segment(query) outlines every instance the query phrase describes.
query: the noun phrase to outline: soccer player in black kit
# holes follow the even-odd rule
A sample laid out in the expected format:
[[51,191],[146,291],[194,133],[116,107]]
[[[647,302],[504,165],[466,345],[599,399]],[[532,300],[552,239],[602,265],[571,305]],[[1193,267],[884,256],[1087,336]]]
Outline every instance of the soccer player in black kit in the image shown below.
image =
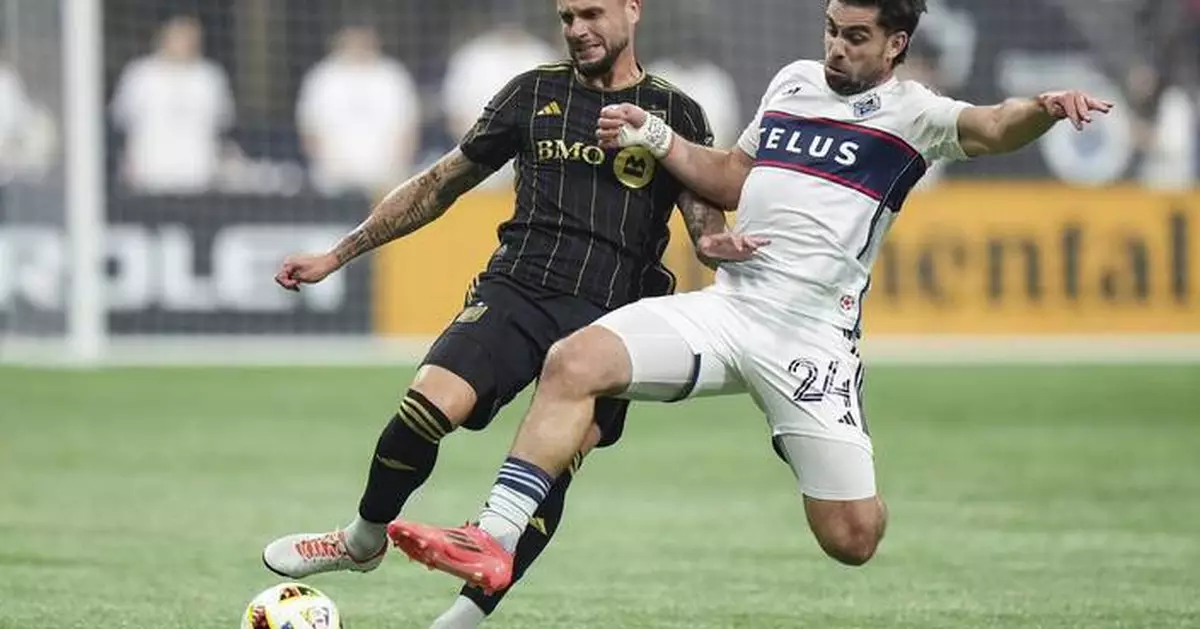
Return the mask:
[[[723,212],[691,194],[642,148],[605,151],[596,145],[595,128],[602,106],[630,101],[659,116],[678,133],[697,143],[712,143],[705,115],[694,101],[662,80],[644,73],[634,56],[634,31],[641,14],[641,0],[558,0],[557,6],[571,60],[542,66],[515,77],[495,96],[461,144],[427,170],[395,189],[376,206],[368,219],[325,254],[290,256],[275,279],[290,291],[320,280],[356,257],[419,229],[447,211],[458,197],[515,157],[517,175],[515,215],[499,227],[499,246],[469,292],[464,308],[434,344],[378,440],[356,518],[345,528],[326,533],[288,535],[267,545],[262,560],[274,572],[297,580],[323,571],[373,571],[387,552],[386,525],[399,515],[406,499],[431,475],[441,441],[459,426],[477,431],[537,377],[550,345],[609,311],[640,298],[671,293],[675,280],[660,262],[668,241],[668,222],[673,206],[681,210],[700,259],[707,264],[748,259],[763,242],[727,232]],[[563,474],[517,546],[514,574],[517,579],[547,545],[560,521],[571,474]],[[465,585],[458,599],[432,626],[444,629],[475,627],[494,610],[505,592],[488,593]],[[591,435],[572,467],[577,468],[587,450],[615,442],[620,436],[628,402],[605,398],[597,401]]]

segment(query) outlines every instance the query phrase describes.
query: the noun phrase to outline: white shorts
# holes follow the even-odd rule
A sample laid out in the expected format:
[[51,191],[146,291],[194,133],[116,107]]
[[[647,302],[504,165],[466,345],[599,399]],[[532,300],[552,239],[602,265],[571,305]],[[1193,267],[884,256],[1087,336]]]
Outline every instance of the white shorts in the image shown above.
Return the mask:
[[862,407],[863,368],[854,339],[830,324],[746,303],[711,287],[700,291],[641,300],[608,314],[594,323],[619,335],[627,349],[632,369],[631,384],[620,397],[637,400],[676,401],[686,398],[748,392],[769,421],[776,450],[791,466],[805,495],[818,499],[843,501],[870,498],[876,494],[872,447]]

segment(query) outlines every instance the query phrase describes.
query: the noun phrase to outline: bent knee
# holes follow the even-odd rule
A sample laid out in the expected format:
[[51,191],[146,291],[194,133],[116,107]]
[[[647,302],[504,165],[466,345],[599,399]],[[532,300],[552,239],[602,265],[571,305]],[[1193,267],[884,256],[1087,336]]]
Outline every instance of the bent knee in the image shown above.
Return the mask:
[[575,391],[586,393],[595,387],[599,379],[595,372],[588,363],[586,344],[574,342],[569,337],[553,344],[547,354],[540,376],[539,387]]
[[879,498],[845,502],[816,500],[806,497],[806,510],[810,525],[821,547],[828,556],[845,565],[862,566],[873,558],[883,537],[886,526],[886,508]]
[[539,387],[551,388],[564,393],[593,396],[622,390],[628,381],[628,359],[620,340],[610,331],[597,327],[587,327],[553,344],[546,357],[541,373]]
[[861,530],[827,538],[819,539],[820,545],[827,555],[840,563],[850,566],[861,566],[867,563],[876,553],[881,537],[874,531]]
[[444,367],[426,364],[419,369],[409,389],[419,394],[441,415],[455,427],[459,426],[466,422],[474,412],[479,396],[472,384],[456,373]]

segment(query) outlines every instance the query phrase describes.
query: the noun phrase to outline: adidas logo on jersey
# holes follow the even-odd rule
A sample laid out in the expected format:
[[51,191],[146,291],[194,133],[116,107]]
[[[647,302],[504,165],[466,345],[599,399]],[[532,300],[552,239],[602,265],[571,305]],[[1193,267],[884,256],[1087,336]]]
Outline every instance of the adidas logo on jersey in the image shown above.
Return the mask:
[[557,101],[552,101],[537,112],[536,116],[558,115],[562,115],[562,111],[561,107]]

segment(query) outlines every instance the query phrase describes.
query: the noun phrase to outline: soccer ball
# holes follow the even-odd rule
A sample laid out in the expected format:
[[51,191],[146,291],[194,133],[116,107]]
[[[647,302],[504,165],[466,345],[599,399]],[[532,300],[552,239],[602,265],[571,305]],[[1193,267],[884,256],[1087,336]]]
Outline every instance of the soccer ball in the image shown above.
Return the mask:
[[281,583],[261,592],[250,602],[242,618],[241,629],[343,629],[339,612],[331,599],[316,589],[300,583]]

